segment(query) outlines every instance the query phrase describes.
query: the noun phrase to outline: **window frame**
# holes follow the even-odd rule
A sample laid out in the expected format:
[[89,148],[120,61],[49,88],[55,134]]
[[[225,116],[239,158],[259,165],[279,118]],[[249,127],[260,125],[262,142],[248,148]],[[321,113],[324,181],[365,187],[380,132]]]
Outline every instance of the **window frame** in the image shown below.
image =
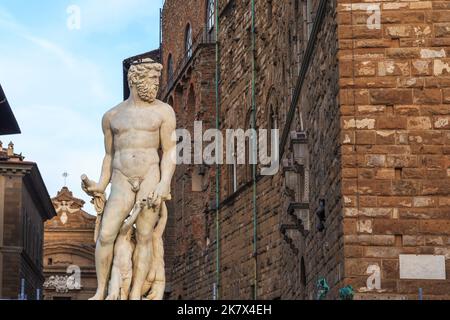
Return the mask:
[[193,53],[193,45],[192,32],[192,28],[190,23],[188,23],[185,30],[185,44],[184,42],[185,48],[185,53],[187,58],[189,59],[192,57]]
[[216,21],[215,20],[215,0],[206,0],[206,23],[207,31],[210,32],[214,30]]

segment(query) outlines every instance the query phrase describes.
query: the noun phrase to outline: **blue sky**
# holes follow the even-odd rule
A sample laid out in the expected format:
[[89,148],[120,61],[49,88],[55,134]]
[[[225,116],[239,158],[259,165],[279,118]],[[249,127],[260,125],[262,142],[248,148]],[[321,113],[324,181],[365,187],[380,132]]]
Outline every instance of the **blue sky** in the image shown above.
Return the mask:
[[[80,177],[84,172],[93,180],[98,180],[103,154],[103,140],[101,128],[101,118],[104,113],[122,100],[122,59],[157,48],[159,44],[159,11],[163,1],[159,0],[80,0],[76,1],[52,0],[0,0],[0,81],[22,130],[22,135],[0,137],[6,145],[12,139],[17,153],[23,153],[27,160],[37,162],[51,197],[65,184],[61,173],[68,171],[67,186],[78,196],[88,201],[80,189]],[[66,11],[73,4],[80,9],[80,30],[70,30],[66,24],[71,15]],[[85,208],[93,214],[93,207],[88,203]]]

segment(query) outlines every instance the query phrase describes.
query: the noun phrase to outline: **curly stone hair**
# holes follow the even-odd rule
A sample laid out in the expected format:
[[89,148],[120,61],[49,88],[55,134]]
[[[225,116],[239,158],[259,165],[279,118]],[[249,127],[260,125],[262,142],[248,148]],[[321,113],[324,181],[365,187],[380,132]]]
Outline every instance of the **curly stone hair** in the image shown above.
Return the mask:
[[128,80],[130,88],[133,86],[136,86],[140,98],[145,101],[149,102],[153,102],[155,100],[159,87],[159,80],[163,67],[161,64],[157,63],[151,59],[147,58],[140,61],[133,62],[128,72]]

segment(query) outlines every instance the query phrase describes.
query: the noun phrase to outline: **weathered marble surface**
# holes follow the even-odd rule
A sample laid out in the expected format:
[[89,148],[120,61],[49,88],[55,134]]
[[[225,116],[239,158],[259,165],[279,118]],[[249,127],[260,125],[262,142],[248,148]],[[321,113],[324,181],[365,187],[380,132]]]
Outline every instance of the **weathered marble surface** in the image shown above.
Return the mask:
[[[129,71],[128,79],[131,92],[130,98],[116,106],[104,115],[102,123],[105,141],[106,154],[103,163],[101,176],[98,183],[91,181],[86,176],[82,176],[82,189],[93,198],[93,202],[99,215],[96,236],[96,267],[98,283],[98,290],[92,300],[139,300],[143,299],[158,300],[163,299],[165,287],[164,254],[162,236],[167,222],[167,208],[164,202],[171,199],[170,186],[175,169],[175,161],[176,143],[175,138],[176,118],[172,107],[156,99],[162,67],[149,58],[132,64]],[[111,193],[106,201],[105,189],[111,183]],[[160,147],[164,153],[161,160],[158,153]]]

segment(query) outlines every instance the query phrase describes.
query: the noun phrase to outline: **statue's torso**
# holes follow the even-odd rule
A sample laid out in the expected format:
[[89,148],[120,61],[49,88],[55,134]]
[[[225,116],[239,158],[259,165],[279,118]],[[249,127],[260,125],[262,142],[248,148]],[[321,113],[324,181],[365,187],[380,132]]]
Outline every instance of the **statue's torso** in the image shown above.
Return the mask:
[[113,134],[114,151],[113,160],[113,168],[118,170],[128,177],[145,177],[150,169],[160,162],[158,151],[160,144],[160,128],[163,121],[162,114],[158,112],[159,106],[157,102],[151,105],[140,107],[130,106],[125,102],[121,105],[113,110],[110,122],[110,126]]

